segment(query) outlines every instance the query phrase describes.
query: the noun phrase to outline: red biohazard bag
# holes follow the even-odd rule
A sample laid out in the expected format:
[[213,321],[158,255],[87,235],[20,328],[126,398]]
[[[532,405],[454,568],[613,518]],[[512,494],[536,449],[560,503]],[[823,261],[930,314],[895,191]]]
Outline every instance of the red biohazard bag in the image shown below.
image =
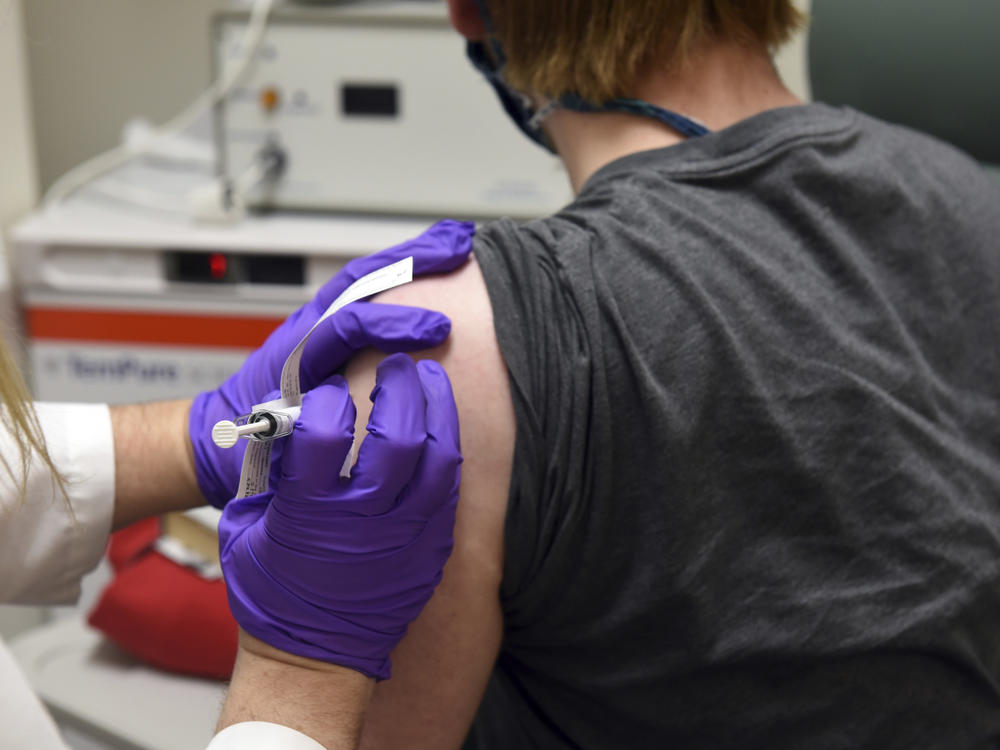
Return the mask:
[[156,549],[156,544],[161,535],[160,519],[148,519],[113,533],[107,553],[115,574],[89,618],[89,623],[122,649],[148,664],[171,672],[227,680],[231,675],[237,648],[237,626],[229,610],[224,582],[221,578],[208,579],[194,568],[179,564]]

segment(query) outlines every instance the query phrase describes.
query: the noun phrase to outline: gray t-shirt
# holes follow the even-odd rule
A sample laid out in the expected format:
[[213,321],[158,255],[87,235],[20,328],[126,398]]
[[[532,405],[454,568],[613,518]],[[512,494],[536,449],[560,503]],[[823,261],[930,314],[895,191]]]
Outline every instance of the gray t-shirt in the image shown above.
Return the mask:
[[518,425],[506,529],[502,650],[467,748],[949,748],[1000,744],[1000,189],[965,156],[935,140],[848,110],[816,105],[767,112],[717,133],[618,160],[595,174],[572,204],[555,216],[521,225],[504,220],[481,227],[474,246],[492,301],[498,338],[509,372]]

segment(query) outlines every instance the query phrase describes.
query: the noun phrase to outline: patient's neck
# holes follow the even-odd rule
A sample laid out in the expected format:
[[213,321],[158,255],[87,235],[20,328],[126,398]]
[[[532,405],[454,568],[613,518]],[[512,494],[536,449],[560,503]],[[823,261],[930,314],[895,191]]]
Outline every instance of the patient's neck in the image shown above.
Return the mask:
[[[765,49],[732,43],[712,41],[694,53],[687,64],[670,69],[650,69],[639,81],[634,97],[697,119],[711,130],[719,130],[768,109],[798,105],[803,103],[785,87]],[[583,113],[557,109],[546,120],[545,127],[567,168],[574,192],[578,192],[589,177],[604,165],[630,153],[673,145],[683,140],[683,136],[659,121],[642,116],[614,113]]]

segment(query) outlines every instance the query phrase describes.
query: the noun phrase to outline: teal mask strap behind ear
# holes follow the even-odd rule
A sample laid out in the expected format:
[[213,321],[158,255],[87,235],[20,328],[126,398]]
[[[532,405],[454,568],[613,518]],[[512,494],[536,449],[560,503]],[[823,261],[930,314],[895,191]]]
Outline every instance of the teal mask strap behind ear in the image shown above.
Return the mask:
[[685,137],[699,137],[711,131],[700,122],[681,114],[638,99],[619,98],[596,104],[591,104],[575,94],[563,94],[541,112],[533,107],[527,97],[511,88],[504,79],[502,71],[507,58],[496,35],[485,0],[476,0],[487,34],[487,43],[471,42],[467,45],[467,55],[474,66],[490,83],[510,118],[525,135],[550,152],[554,150],[541,128],[541,123],[546,115],[556,107],[579,112],[620,112],[654,119],[667,125]]

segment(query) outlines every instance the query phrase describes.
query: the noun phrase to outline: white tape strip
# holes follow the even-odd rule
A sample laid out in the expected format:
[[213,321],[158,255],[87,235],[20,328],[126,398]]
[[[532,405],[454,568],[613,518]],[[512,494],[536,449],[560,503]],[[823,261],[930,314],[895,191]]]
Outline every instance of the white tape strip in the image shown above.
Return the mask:
[[[305,346],[313,332],[321,323],[348,304],[410,282],[413,277],[413,258],[409,257],[372,272],[354,282],[334,301],[295,347],[283,365],[280,383],[280,398],[254,406],[252,411],[264,410],[275,411],[301,406],[300,367],[301,359]],[[245,497],[266,491],[268,487],[271,452],[271,442],[250,440],[243,461],[237,498]]]

